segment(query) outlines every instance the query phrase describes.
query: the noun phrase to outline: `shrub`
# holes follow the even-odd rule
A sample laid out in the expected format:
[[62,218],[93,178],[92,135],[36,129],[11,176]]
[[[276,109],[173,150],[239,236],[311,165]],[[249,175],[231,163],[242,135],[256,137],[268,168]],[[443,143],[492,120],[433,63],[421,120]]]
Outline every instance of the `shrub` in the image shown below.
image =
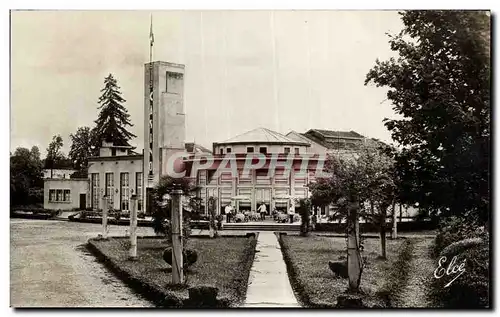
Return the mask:
[[199,308],[213,308],[217,307],[218,303],[217,299],[218,291],[217,287],[207,286],[198,286],[189,288],[188,292],[189,294],[189,298],[186,302],[186,307]]
[[330,269],[334,274],[337,277],[344,278],[348,278],[348,274],[347,261],[329,261],[328,264]]
[[471,225],[469,222],[462,218],[452,217],[441,224],[432,249],[432,256],[437,257],[441,252],[444,248],[455,242],[470,238],[474,238],[484,234],[484,230],[479,227]]
[[459,266],[465,259],[465,272],[447,287],[444,287],[457,275],[444,276],[440,278],[434,278],[432,282],[430,293],[430,298],[435,306],[449,308],[476,308],[489,307],[489,238],[485,236],[482,238],[470,238],[451,244],[442,251],[441,255],[446,256],[447,261],[442,265],[445,269],[455,256],[457,257],[455,264]]
[[[195,250],[185,249],[183,252],[183,261],[184,269],[188,268],[195,263],[196,263],[198,256],[196,251]],[[172,265],[172,249],[173,248],[169,247],[164,251],[163,255],[163,259],[170,265]]]
[[451,218],[442,225],[436,238],[433,248],[433,255],[437,262],[442,256],[446,256],[447,261],[442,265],[446,269],[451,261],[456,256],[455,264],[460,265],[465,259],[465,272],[447,287],[445,287],[456,275],[445,276],[433,279],[429,293],[430,299],[435,306],[449,308],[474,308],[489,307],[489,233],[482,227],[472,224],[465,219],[455,218]]

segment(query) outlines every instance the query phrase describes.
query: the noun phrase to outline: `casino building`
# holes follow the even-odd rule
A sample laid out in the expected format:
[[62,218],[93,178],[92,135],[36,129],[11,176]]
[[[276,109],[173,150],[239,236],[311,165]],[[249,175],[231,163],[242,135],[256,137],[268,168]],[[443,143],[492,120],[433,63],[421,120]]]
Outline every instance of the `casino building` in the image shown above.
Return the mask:
[[[184,85],[185,65],[160,61],[145,64],[144,80],[144,153],[136,153],[132,148],[103,143],[98,156],[89,159],[88,179],[71,179],[59,182],[45,181],[45,207],[50,209],[91,208],[97,210],[107,206],[116,210],[129,211],[130,197],[136,194],[138,198],[138,210],[147,212],[152,210],[151,191],[162,175],[166,175],[169,159],[182,156],[181,166],[199,187],[198,195],[206,208],[208,197],[215,197],[218,211],[231,202],[237,210],[256,210],[261,203],[267,204],[267,210],[278,209],[287,209],[292,206],[295,198],[309,197],[308,185],[316,179],[316,171],[322,169],[325,154],[350,153],[354,144],[364,142],[365,138],[355,132],[341,132],[313,129],[303,133],[291,132],[286,135],[264,128],[257,128],[227,140],[213,143],[211,151],[197,144],[185,142]],[[247,174],[244,168],[245,160],[252,155],[262,158]],[[229,160],[235,164],[235,172],[218,172],[221,165]],[[210,156],[214,161],[210,164],[203,164],[201,156]]]

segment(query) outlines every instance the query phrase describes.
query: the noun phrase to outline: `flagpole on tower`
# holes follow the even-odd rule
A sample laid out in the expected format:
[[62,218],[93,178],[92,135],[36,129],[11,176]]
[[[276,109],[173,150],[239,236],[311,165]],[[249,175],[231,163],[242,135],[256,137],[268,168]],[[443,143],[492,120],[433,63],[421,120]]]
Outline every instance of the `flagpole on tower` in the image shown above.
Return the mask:
[[149,39],[150,41],[149,62],[149,119],[149,169],[148,178],[151,179],[153,178],[153,89],[154,91],[153,84],[153,47],[154,43],[153,26],[153,18],[151,13],[150,18],[150,30]]
[[153,32],[153,18],[151,13],[150,18],[150,35],[149,33],[150,45],[150,63],[152,62],[153,54],[154,35]]

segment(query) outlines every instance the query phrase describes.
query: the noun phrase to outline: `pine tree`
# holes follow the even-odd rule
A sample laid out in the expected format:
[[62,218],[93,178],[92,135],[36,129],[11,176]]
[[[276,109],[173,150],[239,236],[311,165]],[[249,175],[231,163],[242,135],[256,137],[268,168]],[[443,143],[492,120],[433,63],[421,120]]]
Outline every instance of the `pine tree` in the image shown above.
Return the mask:
[[126,129],[127,126],[134,126],[130,122],[129,115],[126,108],[122,105],[126,100],[122,98],[117,82],[113,75],[109,74],[104,81],[105,87],[101,90],[102,94],[99,98],[99,105],[100,112],[98,118],[95,122],[96,126],[94,129],[95,141],[93,142],[96,146],[100,147],[103,141],[109,142],[116,146],[130,146],[129,141],[132,138],[137,137]]

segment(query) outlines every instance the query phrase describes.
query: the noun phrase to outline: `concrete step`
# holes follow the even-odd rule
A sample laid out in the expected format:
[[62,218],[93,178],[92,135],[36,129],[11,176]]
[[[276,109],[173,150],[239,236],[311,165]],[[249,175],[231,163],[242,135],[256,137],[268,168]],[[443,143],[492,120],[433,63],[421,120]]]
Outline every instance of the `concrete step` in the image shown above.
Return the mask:
[[223,223],[223,230],[227,230],[258,231],[300,231],[300,224],[294,225],[296,224],[271,224],[273,223],[268,224],[256,223],[255,224],[249,223]]

